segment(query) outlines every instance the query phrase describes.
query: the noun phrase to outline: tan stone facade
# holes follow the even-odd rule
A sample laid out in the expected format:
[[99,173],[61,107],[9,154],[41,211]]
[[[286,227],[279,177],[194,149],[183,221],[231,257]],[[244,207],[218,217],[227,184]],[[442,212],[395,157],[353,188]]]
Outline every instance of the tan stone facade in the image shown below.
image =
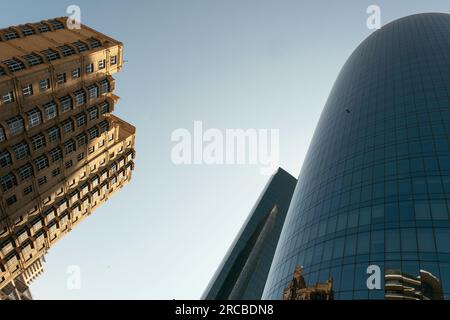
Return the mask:
[[112,75],[122,69],[123,60],[121,43],[84,25],[78,30],[68,30],[65,17],[13,27],[0,30],[0,189],[1,196],[0,213],[0,289],[20,275],[30,266],[42,257],[51,246],[131,179],[134,155],[135,127],[111,114],[119,98],[113,94],[115,83]]

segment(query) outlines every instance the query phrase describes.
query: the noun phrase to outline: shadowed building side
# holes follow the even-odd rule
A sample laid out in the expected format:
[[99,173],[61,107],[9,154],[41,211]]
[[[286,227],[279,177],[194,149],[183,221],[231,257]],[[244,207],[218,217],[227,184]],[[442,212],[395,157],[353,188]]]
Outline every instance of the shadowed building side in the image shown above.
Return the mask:
[[281,168],[270,179],[244,225],[210,283],[202,298],[208,300],[257,300],[261,297],[281,231],[295,186],[297,180]]

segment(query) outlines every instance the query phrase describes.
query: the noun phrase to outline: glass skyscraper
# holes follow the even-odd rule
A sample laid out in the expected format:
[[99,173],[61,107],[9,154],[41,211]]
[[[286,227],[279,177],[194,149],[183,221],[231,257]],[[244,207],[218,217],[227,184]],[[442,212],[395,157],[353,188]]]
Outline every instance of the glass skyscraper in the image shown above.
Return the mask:
[[357,48],[346,63],[336,81],[322,114],[300,174],[264,291],[263,299],[295,298],[297,286],[313,286],[317,284],[332,284],[333,299],[450,299],[450,63],[450,14],[428,13],[406,17],[393,22],[376,31]]
[[275,251],[296,183],[296,179],[284,170],[280,168],[270,179],[251,212],[246,222],[236,238],[225,258],[211,281],[202,298],[208,300],[260,300],[262,295]]

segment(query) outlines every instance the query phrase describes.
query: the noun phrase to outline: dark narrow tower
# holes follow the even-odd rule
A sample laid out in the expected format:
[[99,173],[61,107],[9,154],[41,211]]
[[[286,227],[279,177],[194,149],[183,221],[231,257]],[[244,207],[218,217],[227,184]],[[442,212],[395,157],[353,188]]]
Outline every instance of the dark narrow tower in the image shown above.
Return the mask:
[[[437,299],[450,297],[450,223],[449,219],[450,187],[450,14],[429,13],[410,16],[394,21],[375,32],[356,49],[342,69],[325,106],[300,174],[275,255],[263,296],[267,299],[281,299],[285,289],[290,287],[297,266],[301,266],[306,288],[332,280],[334,299]],[[377,269],[381,271],[374,273],[375,280],[367,285],[368,271]],[[298,297],[305,296],[304,292],[297,292]]]
[[202,298],[208,300],[260,300],[262,295],[271,263],[296,183],[296,179],[280,168],[270,179],[244,225],[210,283]]

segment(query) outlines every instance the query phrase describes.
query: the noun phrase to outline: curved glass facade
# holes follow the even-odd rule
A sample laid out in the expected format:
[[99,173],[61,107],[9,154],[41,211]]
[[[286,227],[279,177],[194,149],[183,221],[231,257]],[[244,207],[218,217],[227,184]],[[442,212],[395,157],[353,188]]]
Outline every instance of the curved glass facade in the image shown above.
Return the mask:
[[[375,32],[356,49],[344,66],[333,88],[320,119],[300,175],[265,288],[263,298],[272,299],[292,298],[293,278],[297,268],[296,282],[307,288],[332,282],[333,299],[450,299],[450,57],[450,15],[434,13],[410,16],[394,21]],[[380,274],[375,273],[368,288],[368,266],[380,267]],[[375,285],[378,274],[381,286]]]

